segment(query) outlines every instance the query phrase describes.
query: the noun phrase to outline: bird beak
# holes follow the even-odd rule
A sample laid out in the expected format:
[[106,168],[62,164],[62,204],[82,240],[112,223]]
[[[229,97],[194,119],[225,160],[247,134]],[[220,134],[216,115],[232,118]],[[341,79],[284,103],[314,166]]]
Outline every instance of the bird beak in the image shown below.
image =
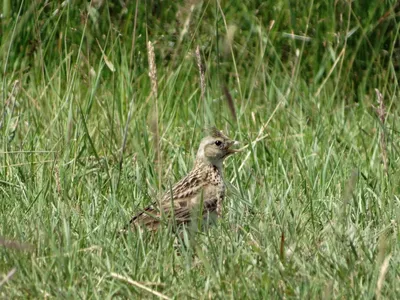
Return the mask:
[[233,149],[230,147],[235,146],[236,146],[240,144],[238,141],[237,141],[231,140],[233,141],[229,141],[227,149],[228,154],[232,154],[236,153],[241,151],[238,149]]

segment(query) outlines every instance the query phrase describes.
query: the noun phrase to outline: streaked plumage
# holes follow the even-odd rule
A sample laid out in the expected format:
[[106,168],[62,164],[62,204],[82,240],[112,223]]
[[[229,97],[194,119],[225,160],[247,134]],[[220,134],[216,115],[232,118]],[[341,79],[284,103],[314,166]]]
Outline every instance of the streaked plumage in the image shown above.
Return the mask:
[[129,225],[132,229],[145,226],[150,230],[156,230],[161,223],[167,223],[173,219],[177,225],[189,223],[193,217],[194,212],[198,213],[201,212],[205,220],[212,214],[221,215],[222,202],[225,195],[225,188],[222,171],[224,158],[239,151],[231,148],[231,147],[237,143],[226,136],[220,131],[215,128],[211,128],[209,137],[204,138],[201,142],[196,156],[196,160],[193,168],[189,174],[176,183],[169,191],[166,191],[161,201],[156,201],[137,215],[132,218]]

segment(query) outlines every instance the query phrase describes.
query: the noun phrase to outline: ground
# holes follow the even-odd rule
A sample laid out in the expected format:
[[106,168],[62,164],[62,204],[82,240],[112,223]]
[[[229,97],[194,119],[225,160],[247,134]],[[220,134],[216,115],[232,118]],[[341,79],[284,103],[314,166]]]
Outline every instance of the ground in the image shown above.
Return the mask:
[[[164,1],[106,1],[22,2],[3,0],[0,38],[1,71],[0,160],[0,298],[83,298],[87,299],[128,298],[325,298],[400,299],[399,219],[399,108],[399,38],[398,7],[395,1],[360,3],[356,1],[253,1],[246,3],[231,1],[191,1],[168,3]],[[244,151],[225,161],[225,178],[228,186],[223,218],[209,230],[192,237],[174,234],[167,227],[154,235],[143,233],[117,234],[131,217],[190,170],[205,127],[215,125],[240,142]],[[149,54],[149,41],[154,49],[154,62]]]

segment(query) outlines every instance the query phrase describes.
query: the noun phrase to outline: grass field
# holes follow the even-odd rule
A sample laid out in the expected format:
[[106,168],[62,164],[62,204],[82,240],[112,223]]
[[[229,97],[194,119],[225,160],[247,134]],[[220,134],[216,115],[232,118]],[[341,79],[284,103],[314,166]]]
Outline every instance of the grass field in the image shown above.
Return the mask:
[[[3,0],[0,23],[1,101],[0,124],[0,297],[4,299],[29,298],[97,299],[122,298],[209,298],[400,299],[400,254],[399,231],[400,211],[399,134],[400,8],[396,1],[221,1],[91,1],[17,1]],[[189,247],[176,242],[175,236],[165,228],[153,236],[135,233],[119,238],[117,233],[132,216],[190,170],[204,127],[214,124],[239,141],[245,149],[225,162],[225,177],[229,186],[222,219],[212,229],[196,236]],[[148,42],[154,46],[155,62],[149,61]]]

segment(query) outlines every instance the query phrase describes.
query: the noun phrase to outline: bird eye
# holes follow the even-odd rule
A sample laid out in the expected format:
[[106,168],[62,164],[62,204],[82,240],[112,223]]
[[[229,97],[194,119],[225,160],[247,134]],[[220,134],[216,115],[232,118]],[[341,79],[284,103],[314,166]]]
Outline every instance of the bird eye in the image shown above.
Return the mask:
[[217,140],[215,143],[215,145],[219,146],[223,143],[221,141]]

